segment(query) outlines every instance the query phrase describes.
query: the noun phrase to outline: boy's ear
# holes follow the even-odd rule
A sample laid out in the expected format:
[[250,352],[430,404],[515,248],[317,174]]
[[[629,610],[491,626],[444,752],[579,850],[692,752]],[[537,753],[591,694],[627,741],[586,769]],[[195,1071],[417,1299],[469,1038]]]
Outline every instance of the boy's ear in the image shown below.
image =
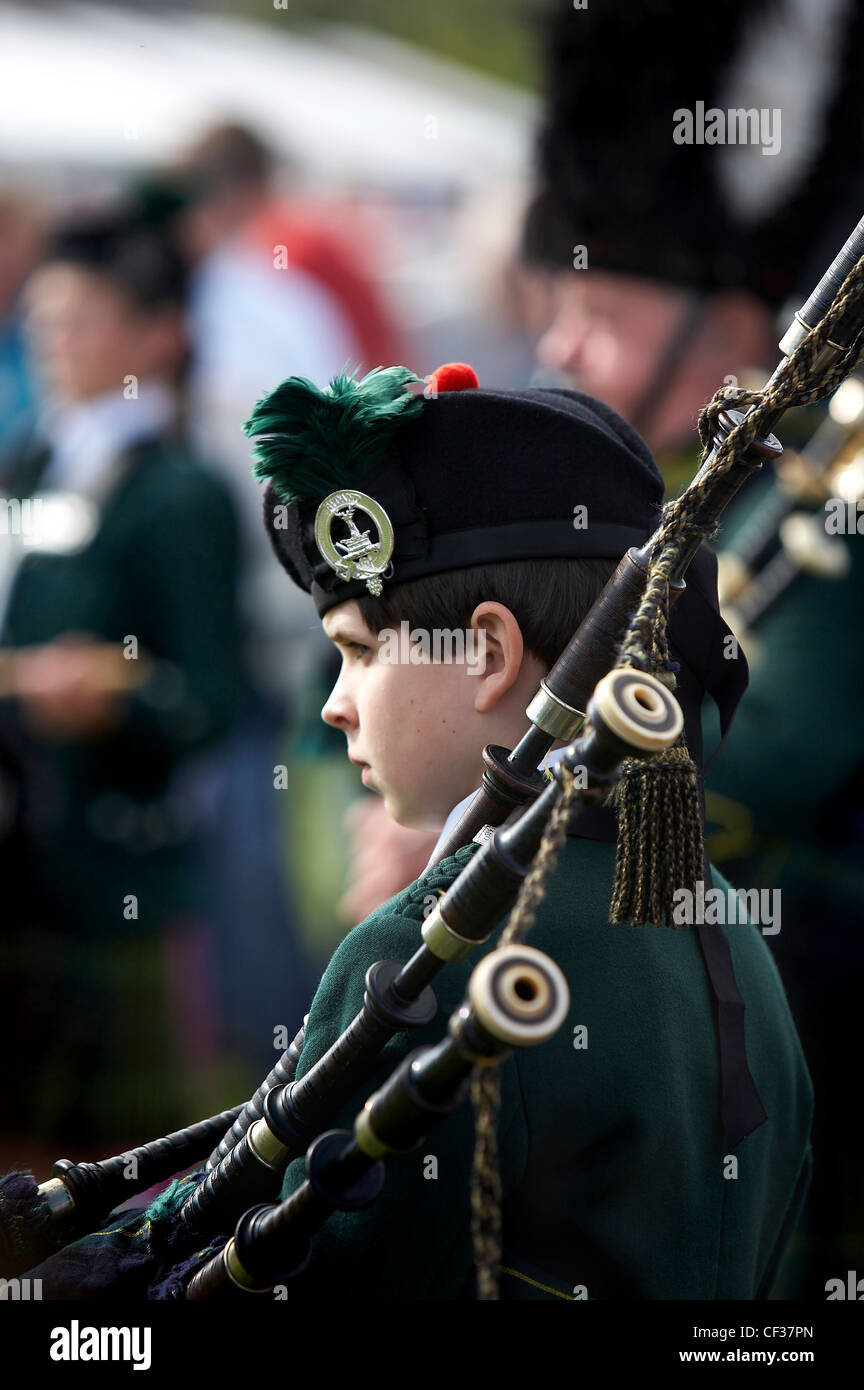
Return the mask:
[[473,673],[478,680],[473,704],[477,713],[489,713],[514,685],[520,675],[524,653],[524,642],[519,624],[509,608],[495,601],[484,601],[475,609],[471,619],[471,628],[476,633],[475,644],[476,668]]

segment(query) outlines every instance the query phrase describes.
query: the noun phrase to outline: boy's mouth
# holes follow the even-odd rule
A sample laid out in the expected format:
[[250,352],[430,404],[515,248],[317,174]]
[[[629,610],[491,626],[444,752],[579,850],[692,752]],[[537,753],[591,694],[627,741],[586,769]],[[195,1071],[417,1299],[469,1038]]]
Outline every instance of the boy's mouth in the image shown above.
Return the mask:
[[367,781],[367,776],[371,771],[370,765],[359,759],[349,754],[349,761],[353,764],[361,769],[361,780],[364,785],[369,785]]

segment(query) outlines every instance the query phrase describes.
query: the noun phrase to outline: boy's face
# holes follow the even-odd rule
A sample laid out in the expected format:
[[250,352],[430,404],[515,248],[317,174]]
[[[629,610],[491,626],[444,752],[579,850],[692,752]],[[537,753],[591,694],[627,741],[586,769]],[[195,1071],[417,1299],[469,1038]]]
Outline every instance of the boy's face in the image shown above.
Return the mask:
[[497,604],[482,604],[473,617],[484,640],[472,649],[477,655],[485,649],[483,662],[432,661],[422,664],[390,659],[396,644],[371,631],[363,622],[357,602],[350,600],[335,607],[322,619],[325,633],[342,654],[342,671],[322,711],[323,720],[346,734],[349,760],[361,766],[363,784],[383,795],[388,813],[400,824],[417,829],[439,829],[454,805],[478,786],[482,772],[482,750],[486,743],[505,743],[525,730],[524,710],[546,668],[529,655],[523,655],[521,635],[511,613]]
[[26,290],[27,325],[47,390],[62,401],[81,401],[123,387],[126,376],[148,377],[172,371],[183,352],[182,318],[179,311],[169,308],[142,310],[106,278],[76,265],[59,262],[46,264],[33,274]]

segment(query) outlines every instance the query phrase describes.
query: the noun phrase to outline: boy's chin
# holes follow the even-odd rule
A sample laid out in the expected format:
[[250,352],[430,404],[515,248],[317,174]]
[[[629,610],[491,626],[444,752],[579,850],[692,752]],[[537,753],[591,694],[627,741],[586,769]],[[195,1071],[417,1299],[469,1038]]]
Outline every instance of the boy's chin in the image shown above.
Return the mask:
[[428,833],[440,831],[440,824],[431,819],[427,810],[419,808],[411,801],[391,792],[382,792],[385,809],[392,820],[398,825],[407,830]]
[[408,829],[416,828],[413,822],[412,809],[397,795],[386,792],[382,792],[385,809],[392,820],[398,825]]

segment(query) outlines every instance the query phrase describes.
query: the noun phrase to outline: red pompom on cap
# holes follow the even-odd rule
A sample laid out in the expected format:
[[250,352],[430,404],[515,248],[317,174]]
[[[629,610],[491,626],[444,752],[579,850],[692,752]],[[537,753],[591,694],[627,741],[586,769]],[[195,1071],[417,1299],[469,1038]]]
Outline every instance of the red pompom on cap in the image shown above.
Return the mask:
[[479,388],[479,382],[476,372],[469,364],[458,362],[450,362],[438,367],[429,377],[426,394],[430,396],[444,392],[466,390]]

